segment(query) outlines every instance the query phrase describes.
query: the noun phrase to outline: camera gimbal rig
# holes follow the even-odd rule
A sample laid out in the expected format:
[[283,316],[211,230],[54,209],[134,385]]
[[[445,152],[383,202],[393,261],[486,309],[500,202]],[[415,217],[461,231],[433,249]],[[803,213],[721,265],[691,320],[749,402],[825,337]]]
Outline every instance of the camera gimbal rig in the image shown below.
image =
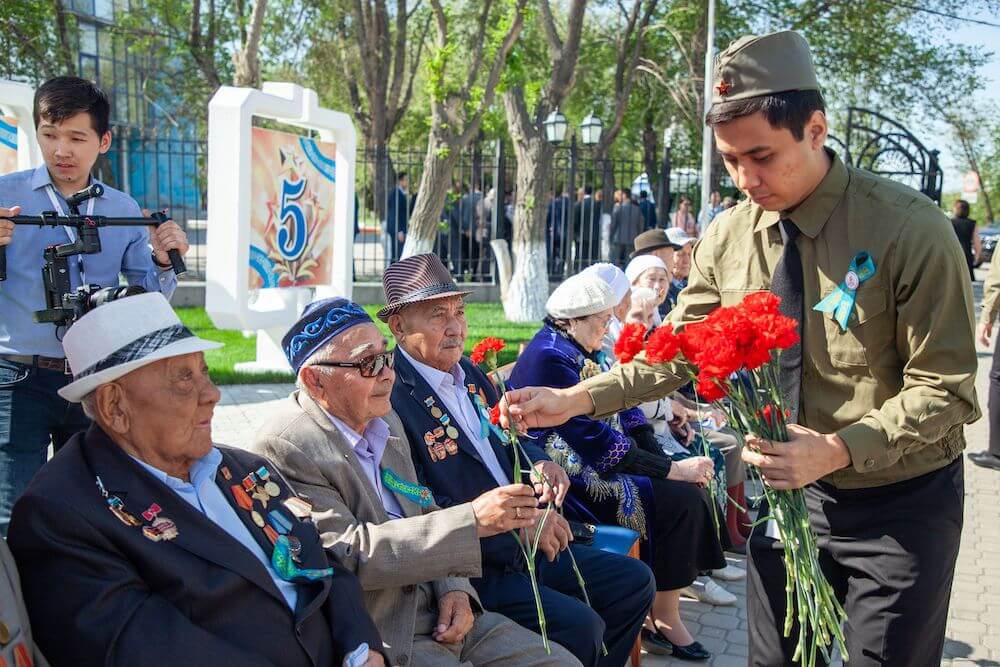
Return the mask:
[[[38,215],[22,215],[6,217],[17,225],[56,226],[72,227],[76,232],[76,240],[71,243],[46,247],[43,255],[45,262],[42,273],[47,309],[34,312],[36,322],[50,322],[58,326],[67,326],[91,309],[102,303],[143,291],[142,288],[126,287],[102,288],[98,285],[87,285],[71,290],[68,258],[75,255],[100,253],[101,249],[98,228],[108,226],[153,226],[158,227],[170,219],[162,212],[155,212],[149,217],[113,217],[79,214],[79,204],[88,199],[101,196],[105,190],[102,185],[95,183],[66,199],[72,215],[62,216],[53,211],[46,211]],[[174,272],[179,275],[187,270],[178,250],[167,251]],[[6,279],[6,247],[0,247],[0,282]]]

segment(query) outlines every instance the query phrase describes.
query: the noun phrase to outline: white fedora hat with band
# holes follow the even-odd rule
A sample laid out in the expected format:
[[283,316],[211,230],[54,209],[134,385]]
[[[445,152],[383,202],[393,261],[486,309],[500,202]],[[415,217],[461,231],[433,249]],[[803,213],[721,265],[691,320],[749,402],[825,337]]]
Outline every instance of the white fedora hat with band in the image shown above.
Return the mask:
[[157,291],[123,298],[100,306],[81,317],[64,335],[63,345],[68,363],[73,373],[73,382],[58,390],[59,395],[67,401],[77,403],[99,386],[121,377],[136,369],[162,359],[222,347],[221,343],[200,339],[183,325],[165,297]]

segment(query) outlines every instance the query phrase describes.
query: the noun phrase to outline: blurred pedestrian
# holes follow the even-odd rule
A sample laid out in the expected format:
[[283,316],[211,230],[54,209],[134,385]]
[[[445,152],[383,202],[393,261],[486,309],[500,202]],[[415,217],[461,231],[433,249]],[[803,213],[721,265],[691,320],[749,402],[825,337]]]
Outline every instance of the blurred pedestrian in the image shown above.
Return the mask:
[[982,249],[976,221],[969,218],[970,211],[969,202],[959,199],[953,204],[951,221],[967,262],[971,280],[975,281],[974,267],[982,258]]

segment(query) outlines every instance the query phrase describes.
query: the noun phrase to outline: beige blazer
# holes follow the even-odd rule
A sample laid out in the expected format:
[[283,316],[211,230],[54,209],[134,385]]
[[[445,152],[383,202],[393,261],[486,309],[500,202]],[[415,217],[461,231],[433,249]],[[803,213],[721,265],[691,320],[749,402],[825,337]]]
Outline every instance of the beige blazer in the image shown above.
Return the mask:
[[[467,578],[481,576],[481,554],[474,513],[469,502],[443,510],[433,505],[425,509],[401,495],[396,496],[406,518],[390,520],[376,492],[346,440],[317,403],[305,392],[295,391],[259,433],[249,449],[272,460],[295,490],[312,504],[312,518],[319,530],[325,547],[333,549],[347,568],[357,573],[366,597],[366,607],[380,631],[392,664],[408,664],[415,634],[427,634],[437,617],[431,608],[442,595],[454,589],[468,593],[475,608],[479,608],[478,596]],[[417,481],[404,429],[394,412],[385,417],[391,433],[381,464],[412,483]]]
[[38,650],[32,638],[28,615],[23,600],[18,572],[12,555],[4,539],[0,536],[0,621],[5,627],[6,633],[1,628],[2,638],[6,640],[6,644],[0,644],[0,662],[11,666],[18,664],[15,658],[15,652],[21,644],[26,648],[35,667],[48,667],[48,663]]

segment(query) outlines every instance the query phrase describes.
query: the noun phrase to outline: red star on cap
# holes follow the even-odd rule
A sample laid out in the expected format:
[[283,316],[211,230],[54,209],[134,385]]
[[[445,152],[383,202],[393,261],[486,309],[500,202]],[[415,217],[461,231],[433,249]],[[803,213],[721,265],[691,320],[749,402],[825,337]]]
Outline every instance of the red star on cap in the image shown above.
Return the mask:
[[729,92],[731,87],[730,83],[724,80],[722,80],[717,84],[716,89],[720,96],[726,96]]

